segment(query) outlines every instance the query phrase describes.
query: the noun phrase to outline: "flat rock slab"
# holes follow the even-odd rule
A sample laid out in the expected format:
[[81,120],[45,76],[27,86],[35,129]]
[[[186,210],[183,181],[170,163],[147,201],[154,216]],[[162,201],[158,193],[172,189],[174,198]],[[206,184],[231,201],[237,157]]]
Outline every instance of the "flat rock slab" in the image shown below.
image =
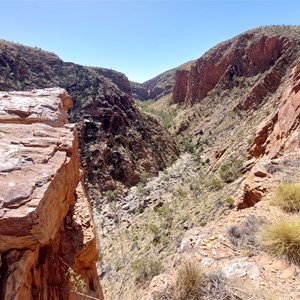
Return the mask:
[[13,248],[30,247],[39,244],[45,244],[53,236],[66,213],[73,196],[70,191],[75,190],[79,177],[79,169],[77,137],[74,125],[67,124],[67,116],[65,110],[71,106],[71,101],[64,90],[57,88],[53,89],[39,90],[29,92],[0,92],[0,252]]
[[34,123],[44,123],[56,127],[60,127],[67,123],[68,123],[67,118],[66,110],[72,107],[72,102],[65,90],[58,88],[54,88],[50,89],[38,90],[31,91],[9,92],[0,92],[0,123],[21,123],[25,124]]

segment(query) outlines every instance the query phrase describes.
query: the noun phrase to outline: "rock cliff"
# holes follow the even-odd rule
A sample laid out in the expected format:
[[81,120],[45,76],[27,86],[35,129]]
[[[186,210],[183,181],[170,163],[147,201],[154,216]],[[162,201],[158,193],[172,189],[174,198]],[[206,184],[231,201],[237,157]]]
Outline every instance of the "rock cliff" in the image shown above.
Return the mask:
[[254,165],[254,166],[244,183],[242,192],[237,202],[238,208],[244,208],[252,206],[259,201],[268,191],[270,184],[272,173],[276,173],[276,166],[292,153],[294,158],[300,156],[299,149],[299,135],[300,113],[300,61],[299,59],[290,76],[283,85],[281,93],[277,96],[276,100],[280,103],[277,109],[272,112],[268,119],[262,122],[259,126],[252,144],[250,145],[248,159],[249,157],[248,165]]
[[211,93],[210,92],[226,90],[230,90],[236,87],[242,87],[246,81],[257,76],[261,76],[260,80],[253,84],[250,92],[245,94],[240,100],[238,108],[246,110],[261,103],[267,95],[276,91],[289,66],[296,59],[299,45],[298,34],[299,29],[297,26],[293,27],[288,27],[272,26],[261,29],[254,29],[222,43],[216,46],[207,52],[192,65],[187,78],[177,75],[173,91],[172,103],[184,103],[187,107],[200,102]]
[[[175,109],[170,129],[179,141],[180,147],[185,153],[171,166],[140,188],[132,187],[127,196],[119,195],[120,201],[115,205],[108,204],[101,212],[102,217],[99,221],[104,246],[103,277],[102,283],[106,295],[112,299],[173,299],[172,294],[180,264],[190,259],[211,277],[214,283],[205,280],[205,288],[209,289],[207,299],[217,299],[222,294],[234,299],[267,299],[270,292],[279,299],[291,299],[299,296],[299,268],[267,254],[255,239],[258,228],[265,223],[296,217],[270,205],[268,201],[260,201],[264,195],[268,199],[275,188],[283,182],[298,182],[299,158],[299,49],[300,26],[274,26],[252,30],[215,47],[193,64],[191,70],[176,70],[172,106],[166,98],[142,104],[159,114],[162,107],[166,114]],[[149,294],[143,298],[143,290],[152,278]],[[221,285],[225,288],[223,294],[219,289]],[[128,278],[129,273],[134,275]]]
[[14,299],[80,299],[80,292],[102,299],[103,297],[96,269],[96,262],[98,258],[96,237],[90,205],[83,183],[82,173],[79,167],[79,163],[77,130],[73,124],[68,124],[66,111],[73,105],[65,90],[57,88],[27,92],[0,92],[0,142],[1,146],[0,187],[0,298],[5,300]]

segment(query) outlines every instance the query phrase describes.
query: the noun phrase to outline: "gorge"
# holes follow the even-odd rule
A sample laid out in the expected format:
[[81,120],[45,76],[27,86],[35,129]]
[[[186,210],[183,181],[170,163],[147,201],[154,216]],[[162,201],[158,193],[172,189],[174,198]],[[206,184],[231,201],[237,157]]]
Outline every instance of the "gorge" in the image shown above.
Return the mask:
[[144,83],[130,82],[124,74],[108,69],[81,66],[63,61],[52,53],[0,40],[0,132],[1,136],[0,227],[0,299],[81,299],[81,293],[97,299],[142,299],[146,300],[187,299],[179,292],[181,267],[191,263],[202,270],[205,282],[200,299],[217,299],[222,295],[227,299],[270,299],[270,293],[277,299],[297,299],[299,295],[299,264],[282,255],[272,255],[257,237],[261,229],[280,220],[293,221],[299,218],[299,209],[286,211],[271,203],[277,188],[287,183],[297,185],[299,180],[300,64],[300,26],[267,26],[248,31],[213,47],[200,58],[163,73]]

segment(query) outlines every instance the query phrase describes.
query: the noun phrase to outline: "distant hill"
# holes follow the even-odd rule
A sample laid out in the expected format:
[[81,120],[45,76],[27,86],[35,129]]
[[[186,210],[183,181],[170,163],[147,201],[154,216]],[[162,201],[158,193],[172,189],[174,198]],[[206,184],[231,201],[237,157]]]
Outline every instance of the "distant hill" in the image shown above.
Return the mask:
[[176,68],[167,71],[162,73],[155,77],[141,84],[134,82],[130,82],[132,94],[133,98],[143,101],[148,100],[157,100],[162,97],[171,94],[175,83],[175,75],[177,70],[189,70],[193,62],[194,61],[190,61],[184,64],[183,64]]

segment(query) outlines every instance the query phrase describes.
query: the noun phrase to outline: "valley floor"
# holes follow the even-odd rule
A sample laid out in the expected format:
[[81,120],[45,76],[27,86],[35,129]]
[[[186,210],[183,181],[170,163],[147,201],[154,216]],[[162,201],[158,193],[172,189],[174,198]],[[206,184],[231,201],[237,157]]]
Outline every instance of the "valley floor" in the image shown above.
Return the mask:
[[[95,220],[99,229],[99,238],[101,242],[101,261],[99,267],[102,273],[101,282],[107,300],[122,299],[173,299],[166,297],[166,290],[176,279],[176,269],[184,261],[188,259],[200,265],[205,273],[218,272],[222,273],[232,294],[230,299],[300,299],[299,268],[280,259],[269,256],[255,240],[255,232],[262,225],[281,219],[290,219],[296,217],[268,204],[268,196],[252,208],[237,211],[233,206],[233,200],[237,197],[243,177],[230,184],[218,182],[209,170],[209,166],[201,163],[198,156],[185,153],[170,167],[156,177],[150,179],[146,182],[130,189],[126,194],[103,200],[107,202],[100,208],[95,209]],[[278,172],[269,180],[270,190],[283,181],[296,181],[299,165],[298,152],[277,161]]]

